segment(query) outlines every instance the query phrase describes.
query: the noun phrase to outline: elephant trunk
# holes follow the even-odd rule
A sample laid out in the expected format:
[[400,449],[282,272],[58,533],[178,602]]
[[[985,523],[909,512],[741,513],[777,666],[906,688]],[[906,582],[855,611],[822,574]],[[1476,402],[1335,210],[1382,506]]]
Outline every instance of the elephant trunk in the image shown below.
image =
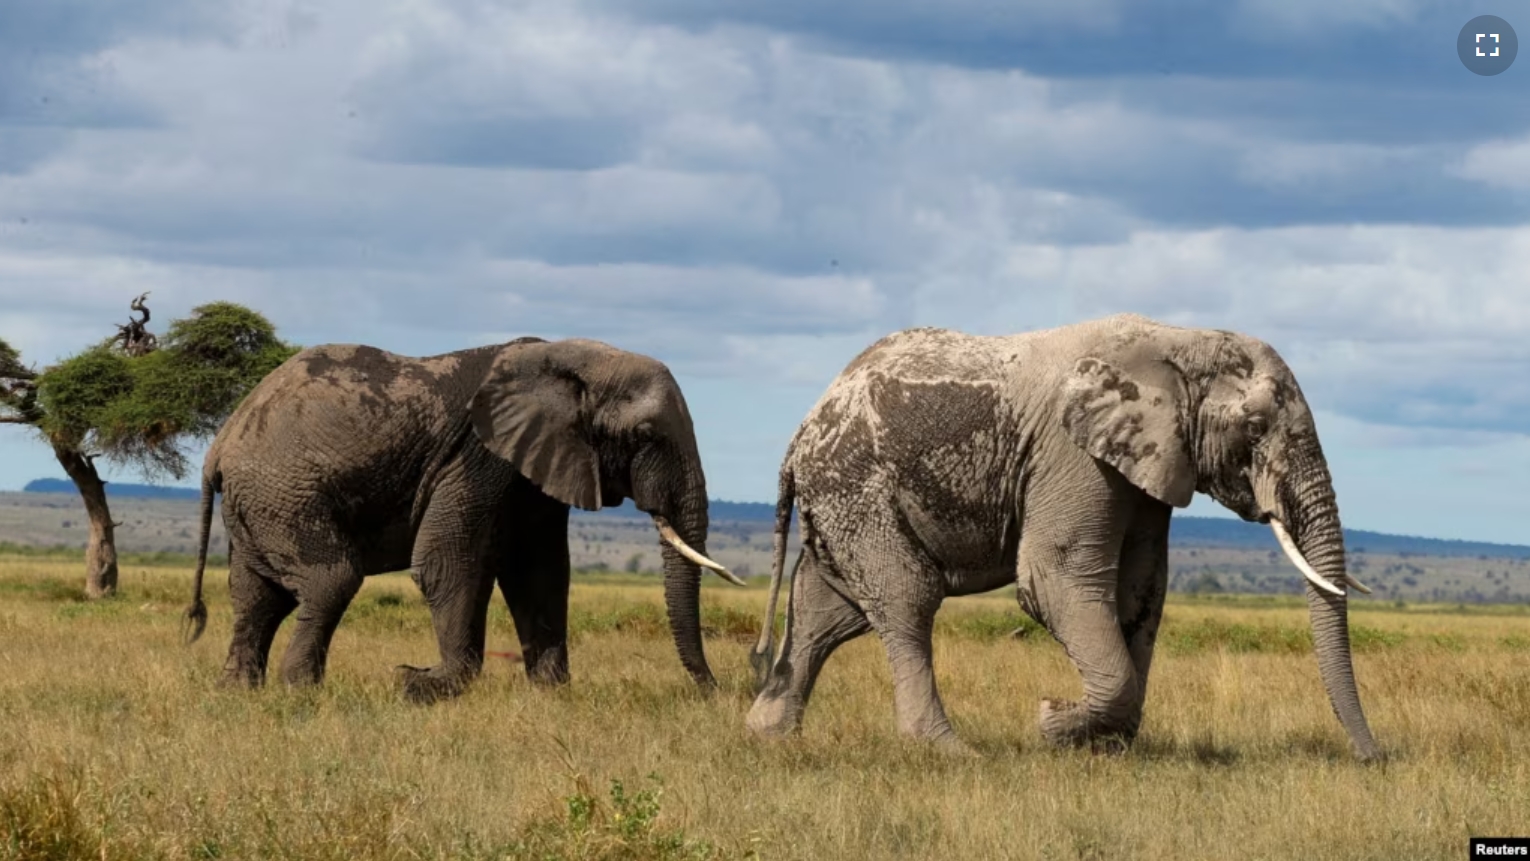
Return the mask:
[[641,489],[635,501],[639,508],[650,513],[661,536],[666,610],[672,635],[683,665],[700,687],[713,687],[716,682],[705,657],[700,626],[700,582],[703,564],[717,565],[704,556],[708,526],[707,500],[704,481],[698,478],[687,482],[685,489],[676,494],[663,494],[663,504],[646,506]]
[[[1306,592],[1320,674],[1334,712],[1346,730],[1358,756],[1364,761],[1379,758],[1379,751],[1362,710],[1352,664],[1347,613],[1347,597],[1342,587],[1349,582],[1345,569],[1345,547],[1332,482],[1320,455],[1281,487],[1280,521],[1291,533],[1298,568],[1305,566],[1318,576],[1309,578]],[[1320,578],[1336,588],[1320,588],[1314,581]]]

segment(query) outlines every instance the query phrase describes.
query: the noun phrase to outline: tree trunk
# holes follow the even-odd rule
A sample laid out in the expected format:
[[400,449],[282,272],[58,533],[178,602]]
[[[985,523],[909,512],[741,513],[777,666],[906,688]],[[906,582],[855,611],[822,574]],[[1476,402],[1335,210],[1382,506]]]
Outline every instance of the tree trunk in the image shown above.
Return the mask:
[[79,451],[54,444],[55,455],[81,494],[89,521],[89,538],[86,550],[86,594],[91,599],[106,597],[115,593],[118,583],[118,566],[114,538],[114,525],[109,511],[104,482],[100,477],[92,461]]

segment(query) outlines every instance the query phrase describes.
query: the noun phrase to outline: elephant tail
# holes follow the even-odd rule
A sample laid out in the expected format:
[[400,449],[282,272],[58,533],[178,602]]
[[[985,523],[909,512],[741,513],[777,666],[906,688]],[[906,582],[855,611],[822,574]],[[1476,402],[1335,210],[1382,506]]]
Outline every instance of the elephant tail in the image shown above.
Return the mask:
[[776,610],[783,576],[795,496],[795,477],[789,459],[780,472],[778,487],[778,499],[774,532],[772,572],[766,610],[759,639],[750,657],[750,662],[755,674],[755,690],[762,688],[774,657],[775,646],[774,639]]
[[183,630],[184,642],[188,645],[195,642],[205,630],[208,614],[202,595],[204,577],[209,545],[215,496],[221,483],[221,474],[215,470],[204,470],[201,494],[200,529],[197,563],[194,575],[192,601],[185,611]]

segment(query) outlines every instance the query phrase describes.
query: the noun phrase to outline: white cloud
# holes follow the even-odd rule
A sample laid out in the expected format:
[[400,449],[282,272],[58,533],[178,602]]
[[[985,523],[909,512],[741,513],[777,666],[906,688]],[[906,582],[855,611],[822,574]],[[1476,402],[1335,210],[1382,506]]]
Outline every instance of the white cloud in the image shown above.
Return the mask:
[[1530,138],[1487,141],[1471,148],[1452,170],[1459,175],[1491,187],[1501,187],[1520,190],[1530,188]]
[[[1353,450],[1487,450],[1529,426],[1530,240],[1522,177],[1530,175],[1524,131],[1492,113],[1482,127],[1440,118],[1482,94],[1352,76],[1314,83],[1300,73],[1160,75],[1146,34],[1168,13],[1137,5],[772,5],[671,2],[615,9],[588,2],[443,0],[241,3],[177,29],[184,4],[160,0],[151,14],[59,31],[37,73],[0,82],[0,333],[42,362],[110,334],[133,295],[150,289],[157,322],[214,297],[258,306],[299,342],[361,341],[416,355],[527,334],[593,336],[662,357],[716,403],[696,407],[720,428],[737,412],[760,426],[706,445],[736,475],[716,478],[742,498],[751,481],[773,487],[771,458],[817,393],[861,347],[893,328],[928,323],[997,334],[1132,309],[1178,323],[1244,329],[1277,345],[1321,410],[1383,431],[1343,437]],[[1344,7],[1194,4],[1179,11],[1185,28],[1259,24],[1264,64],[1336,28],[1355,36],[1455,14],[1437,7],[1382,0]],[[1049,76],[1042,38],[1123,39],[1089,81]],[[70,104],[39,108],[41,81],[69,81]],[[13,20],[11,30],[42,38],[42,19]]]

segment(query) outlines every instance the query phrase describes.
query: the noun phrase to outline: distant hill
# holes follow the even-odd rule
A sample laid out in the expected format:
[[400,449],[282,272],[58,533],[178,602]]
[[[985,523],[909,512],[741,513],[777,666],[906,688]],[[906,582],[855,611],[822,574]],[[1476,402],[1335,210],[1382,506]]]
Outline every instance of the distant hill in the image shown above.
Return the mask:
[[[1514,545],[1395,535],[1370,531],[1345,529],[1346,550],[1350,553],[1372,553],[1453,557],[1472,557],[1483,556],[1501,558],[1530,559],[1530,546]],[[1203,546],[1261,550],[1280,550],[1269,526],[1230,518],[1175,516],[1171,521],[1171,541]]]
[[[1345,529],[1346,547],[1349,552],[1458,557],[1484,557],[1530,559],[1530,546],[1501,544],[1395,535],[1370,531]],[[1171,521],[1171,541],[1187,545],[1264,551],[1280,549],[1269,526],[1230,518],[1175,516]],[[710,520],[774,523],[775,511],[774,504],[711,500],[709,510]],[[620,506],[595,513],[578,512],[589,517],[612,516],[634,517],[639,514],[629,499]]]
[[[154,485],[108,482],[107,491],[109,496],[155,499],[179,499],[200,500],[200,490],[196,488],[158,486]],[[48,493],[78,493],[77,489],[70,480],[46,478],[32,480],[23,487],[23,492]]]
[[[1404,536],[1361,530],[1345,529],[1348,552],[1451,557],[1482,557],[1530,559],[1530,546]],[[1171,522],[1171,538],[1176,544],[1262,551],[1280,549],[1268,526],[1227,518],[1175,516]],[[709,517],[713,521],[774,523],[774,504],[710,500]],[[112,482],[107,487],[110,496],[152,499],[198,500],[200,493],[198,489]],[[23,488],[24,492],[73,494],[77,491],[69,480],[36,478]],[[620,505],[597,512],[574,511],[575,516],[582,518],[620,517],[629,518],[642,516],[629,499]]]

